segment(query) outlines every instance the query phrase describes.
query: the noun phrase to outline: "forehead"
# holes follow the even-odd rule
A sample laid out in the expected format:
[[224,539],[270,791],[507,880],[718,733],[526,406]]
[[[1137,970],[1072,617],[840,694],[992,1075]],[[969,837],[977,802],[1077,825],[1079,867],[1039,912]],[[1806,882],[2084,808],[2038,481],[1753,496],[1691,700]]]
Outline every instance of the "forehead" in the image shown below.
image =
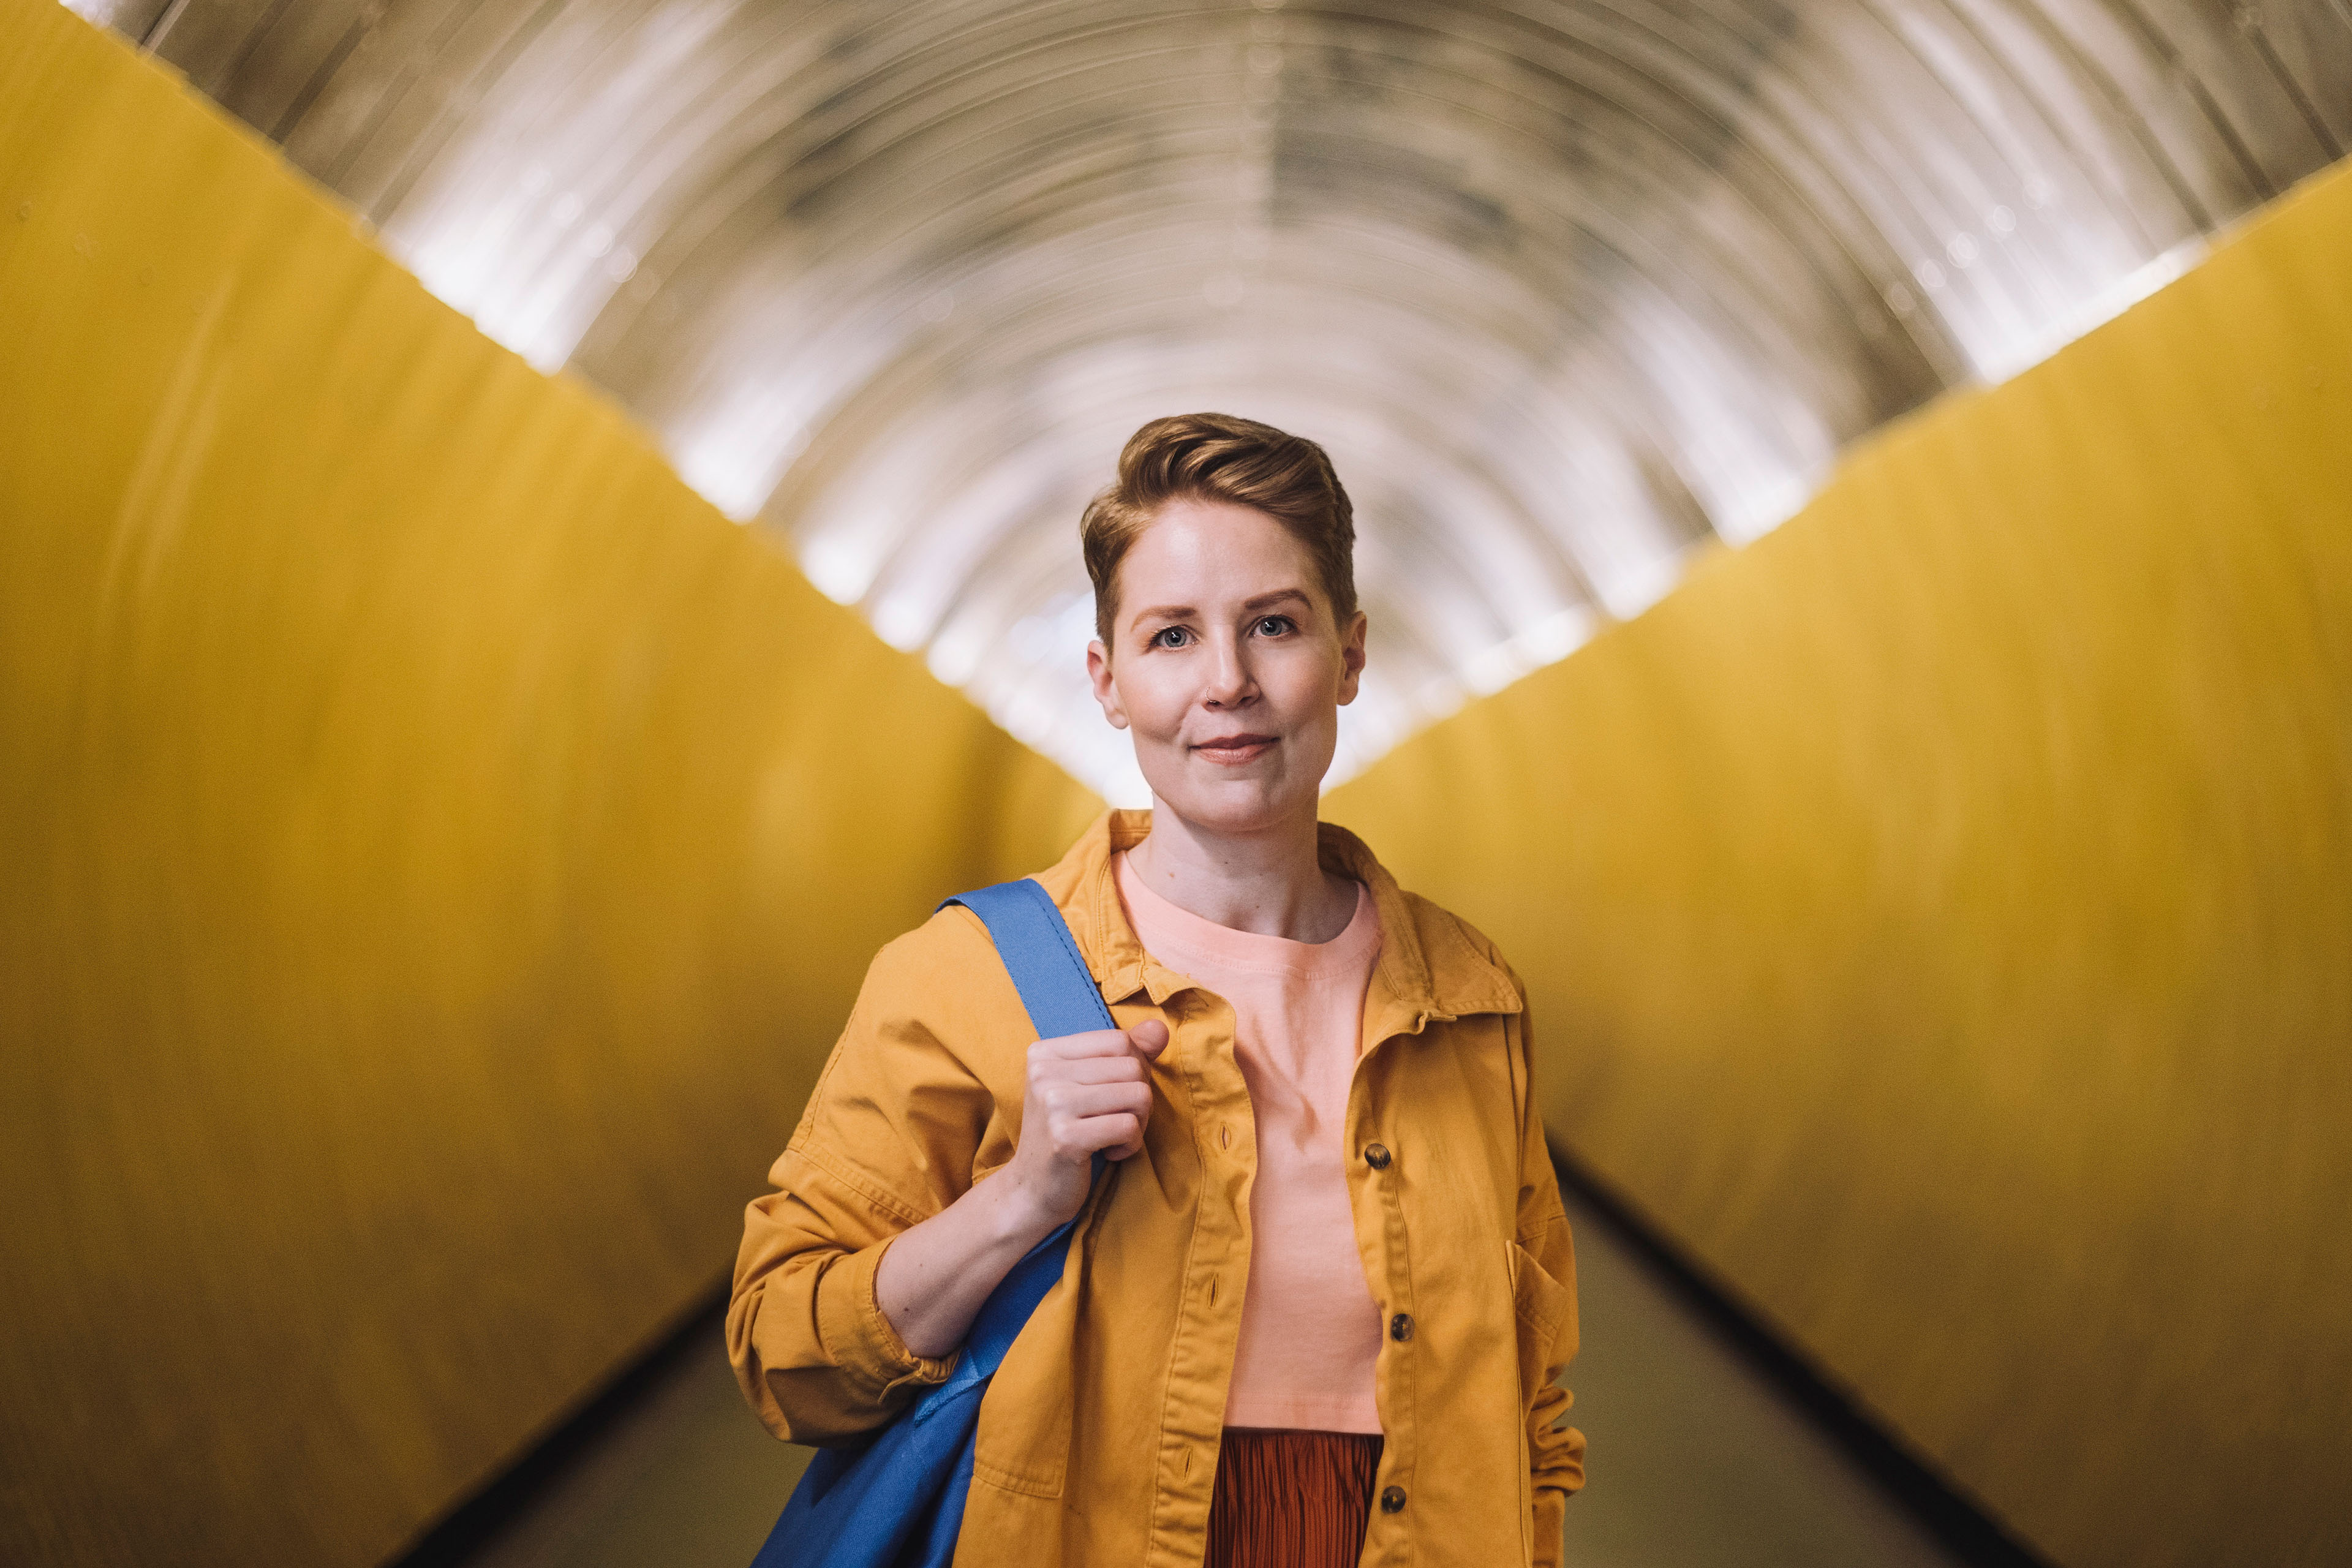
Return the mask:
[[1168,503],[1140,531],[1119,563],[1119,600],[1139,612],[1178,604],[1202,609],[1213,603],[1240,602],[1289,587],[1317,594],[1316,566],[1310,552],[1283,524],[1263,510],[1225,501],[1182,499]]

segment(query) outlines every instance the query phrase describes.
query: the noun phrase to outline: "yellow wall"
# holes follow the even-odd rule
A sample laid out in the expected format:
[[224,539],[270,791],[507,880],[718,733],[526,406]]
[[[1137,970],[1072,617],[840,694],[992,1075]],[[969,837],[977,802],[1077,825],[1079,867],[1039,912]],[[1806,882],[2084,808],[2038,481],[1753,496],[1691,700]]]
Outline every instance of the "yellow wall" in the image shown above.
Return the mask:
[[622,417],[575,384],[538,376],[423,292],[247,132],[49,0],[0,0],[0,1562],[367,1564],[392,1552],[715,1282],[873,948],[950,891],[1044,863],[1081,826],[1096,803],[684,489]]
[[[1485,925],[1532,984],[1554,1133],[1956,1478],[2058,1561],[2080,1568],[2352,1561],[2352,171],[2317,178],[2178,284],[2011,384],[1944,403],[1866,447],[1807,511],[1748,550],[1713,557],[1651,614],[1424,735],[1330,797],[1327,814],[1360,829],[1406,880]],[[1609,1411],[1590,1409],[1593,1488],[1609,1485]]]

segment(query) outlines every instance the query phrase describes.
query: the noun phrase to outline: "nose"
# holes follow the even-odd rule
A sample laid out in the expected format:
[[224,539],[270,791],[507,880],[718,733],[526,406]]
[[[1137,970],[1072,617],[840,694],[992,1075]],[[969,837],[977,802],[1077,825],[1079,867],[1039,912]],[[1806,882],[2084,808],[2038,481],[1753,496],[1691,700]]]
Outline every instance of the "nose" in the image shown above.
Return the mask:
[[1213,653],[1208,680],[1202,696],[1204,706],[1213,710],[1226,710],[1244,705],[1255,695],[1255,687],[1240,637],[1229,632],[1213,639]]

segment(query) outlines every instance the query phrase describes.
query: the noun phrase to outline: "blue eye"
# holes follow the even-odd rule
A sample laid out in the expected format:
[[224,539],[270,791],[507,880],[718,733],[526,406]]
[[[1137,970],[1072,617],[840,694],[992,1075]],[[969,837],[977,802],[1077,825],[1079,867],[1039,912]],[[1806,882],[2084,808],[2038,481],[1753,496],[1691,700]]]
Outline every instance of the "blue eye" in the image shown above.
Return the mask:
[[1256,629],[1260,636],[1276,637],[1282,636],[1295,629],[1293,622],[1287,616],[1269,616],[1261,618],[1256,624]]
[[1152,646],[1172,648],[1181,647],[1189,635],[1188,631],[1181,626],[1171,626],[1162,628],[1152,636],[1150,642]]

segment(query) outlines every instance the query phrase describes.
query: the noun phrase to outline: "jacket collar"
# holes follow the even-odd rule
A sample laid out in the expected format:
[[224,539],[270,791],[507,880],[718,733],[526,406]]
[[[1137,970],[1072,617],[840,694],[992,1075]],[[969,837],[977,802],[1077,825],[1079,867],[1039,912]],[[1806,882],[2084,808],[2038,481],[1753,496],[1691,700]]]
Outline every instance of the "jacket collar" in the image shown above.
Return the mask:
[[[1483,952],[1460,922],[1439,908],[1403,891],[1362,842],[1343,827],[1318,823],[1319,855],[1325,868],[1365,884],[1372,896],[1381,928],[1381,948],[1365,1000],[1366,1039],[1419,1031],[1427,1022],[1487,1013],[1517,1014],[1523,1006],[1517,985],[1507,969]],[[1111,857],[1142,841],[1150,827],[1150,811],[1112,809],[1097,819],[1056,865],[1037,878],[1063,911],[1107,1003],[1123,1002],[1143,993],[1157,1005],[1192,983],[1149,957],[1133,930],[1117,889]]]

